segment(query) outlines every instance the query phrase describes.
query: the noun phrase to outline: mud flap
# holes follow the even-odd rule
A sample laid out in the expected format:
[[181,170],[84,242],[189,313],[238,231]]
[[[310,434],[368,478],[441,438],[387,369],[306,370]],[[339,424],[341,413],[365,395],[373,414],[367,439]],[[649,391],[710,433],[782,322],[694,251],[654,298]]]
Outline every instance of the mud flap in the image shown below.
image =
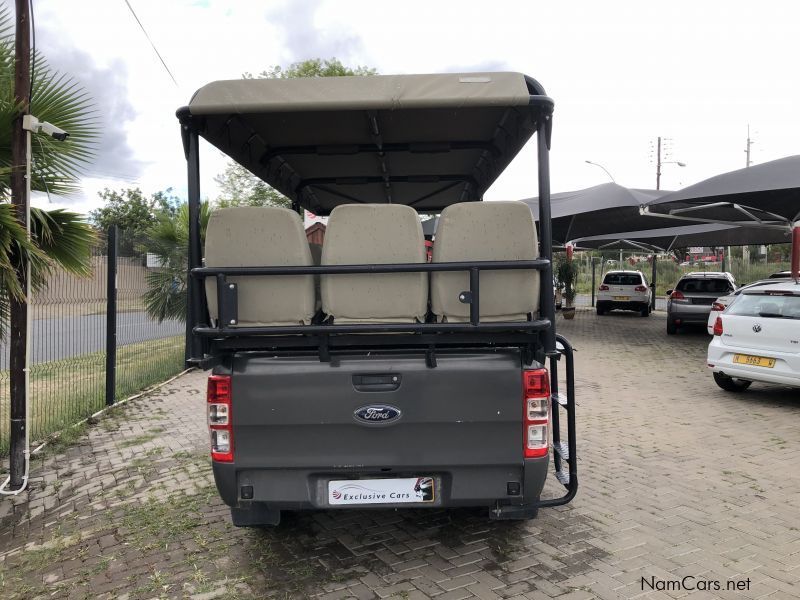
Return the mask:
[[231,517],[234,526],[241,527],[276,526],[280,523],[281,515],[281,511],[270,508],[265,503],[253,502],[245,506],[235,507],[231,507]]

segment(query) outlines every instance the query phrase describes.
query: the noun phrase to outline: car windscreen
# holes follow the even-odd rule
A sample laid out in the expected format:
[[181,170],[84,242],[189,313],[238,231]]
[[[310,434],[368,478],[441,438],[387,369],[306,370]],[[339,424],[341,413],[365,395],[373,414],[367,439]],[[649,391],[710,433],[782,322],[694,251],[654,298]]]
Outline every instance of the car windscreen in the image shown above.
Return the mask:
[[679,281],[676,289],[684,293],[706,293],[724,295],[733,290],[733,287],[728,280],[719,278],[686,278]]
[[800,295],[778,294],[765,294],[761,293],[755,294],[744,293],[740,295],[736,301],[730,305],[726,314],[767,318],[779,318],[800,320]]
[[612,285],[642,285],[641,275],[637,274],[611,273],[607,273],[602,283]]

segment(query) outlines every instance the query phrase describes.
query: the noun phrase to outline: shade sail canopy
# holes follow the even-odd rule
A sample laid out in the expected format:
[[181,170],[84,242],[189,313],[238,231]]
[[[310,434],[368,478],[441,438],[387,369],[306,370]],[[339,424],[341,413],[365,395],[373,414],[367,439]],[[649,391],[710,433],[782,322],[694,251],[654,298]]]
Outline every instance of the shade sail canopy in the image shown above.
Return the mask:
[[760,229],[717,224],[695,224],[673,227],[585,237],[573,240],[574,244],[581,247],[597,249],[611,249],[630,248],[667,250],[695,246],[734,246],[739,245],[789,243],[791,239],[788,232],[776,230]]
[[337,204],[387,202],[407,204],[422,212],[437,212],[455,202],[479,200],[545,119],[549,128],[553,104],[536,81],[520,73],[469,73],[455,74],[279,79],[248,79],[213,82],[197,90],[188,106],[177,111],[182,123],[295,202],[317,214],[327,215]]
[[[675,220],[641,216],[639,206],[660,197],[668,192],[663,191],[626,188],[615,183],[607,183],[581,190],[551,194],[551,211],[554,243],[563,244],[571,240],[588,236],[626,232],[675,226]],[[539,221],[539,207],[538,198],[522,200],[528,204],[536,220]]]
[[697,221],[782,229],[789,229],[792,223],[800,220],[800,155],[784,158],[715,176],[683,189],[645,203],[641,209],[660,220],[664,215]]

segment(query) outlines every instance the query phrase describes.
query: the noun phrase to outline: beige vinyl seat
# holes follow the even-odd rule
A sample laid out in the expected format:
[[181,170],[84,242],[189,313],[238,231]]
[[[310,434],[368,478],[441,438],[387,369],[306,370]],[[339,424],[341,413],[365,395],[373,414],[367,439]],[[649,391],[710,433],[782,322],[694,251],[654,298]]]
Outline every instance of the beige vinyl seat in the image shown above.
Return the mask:
[[[205,246],[205,263],[207,267],[284,266],[312,266],[312,257],[300,216],[291,210],[274,207],[231,207],[212,212],[207,228]],[[238,283],[238,326],[268,326],[309,324],[315,313],[314,275],[277,275],[273,276],[229,277],[228,281]],[[215,279],[206,278],[206,290],[210,315],[215,322],[218,315]]]
[[[423,233],[418,215],[410,206],[390,204],[349,204],[338,206],[332,211],[327,226],[321,265],[416,263],[426,263]],[[427,273],[322,275],[321,280],[322,311],[333,318],[335,323],[404,323],[423,322],[427,311],[428,289]]]
[[[454,204],[444,209],[439,219],[433,251],[433,262],[493,261],[498,260],[531,260],[539,257],[537,234],[533,217],[528,206],[521,202],[505,201],[501,202],[475,202]],[[481,271],[479,305],[481,322],[526,321],[529,313],[536,314],[539,306],[540,273],[533,270],[513,270],[509,271]],[[469,272],[434,272],[431,277],[431,293],[432,311],[440,320],[452,322],[469,322],[469,305],[459,302],[459,294],[469,289]]]

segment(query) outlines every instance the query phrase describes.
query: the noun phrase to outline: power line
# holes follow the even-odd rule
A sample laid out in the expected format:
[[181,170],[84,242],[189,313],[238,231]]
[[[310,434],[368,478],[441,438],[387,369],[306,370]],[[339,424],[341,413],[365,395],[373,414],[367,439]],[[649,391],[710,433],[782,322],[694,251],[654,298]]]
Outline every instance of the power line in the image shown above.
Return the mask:
[[133,8],[128,0],[124,0],[131,13],[149,42],[164,68],[172,80],[174,84],[178,87],[177,81],[167,65],[142,23],[136,14]]

